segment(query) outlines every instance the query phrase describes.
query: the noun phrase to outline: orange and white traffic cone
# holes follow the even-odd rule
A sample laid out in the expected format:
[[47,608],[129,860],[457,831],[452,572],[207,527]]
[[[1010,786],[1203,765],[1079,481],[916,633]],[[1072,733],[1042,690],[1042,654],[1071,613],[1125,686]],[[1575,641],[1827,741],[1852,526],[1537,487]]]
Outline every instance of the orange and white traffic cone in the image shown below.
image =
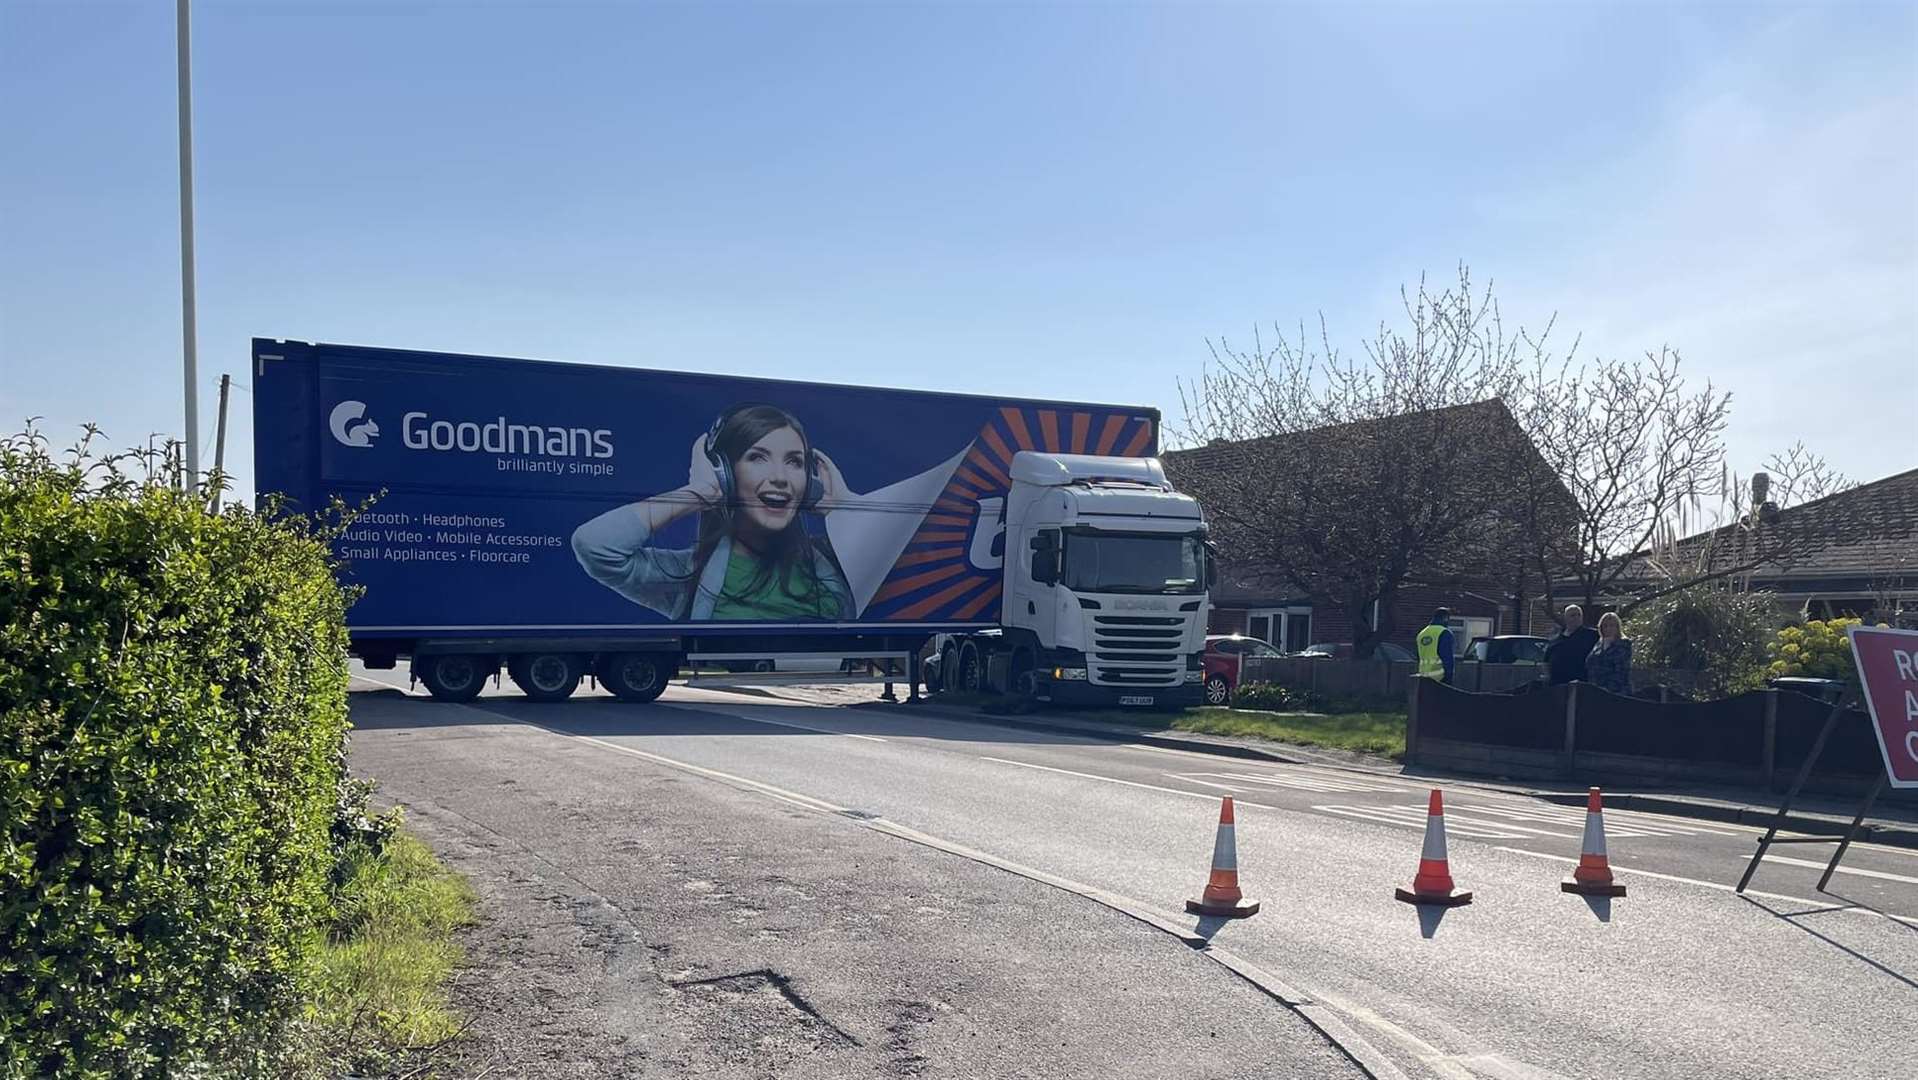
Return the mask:
[[1615,881],[1608,859],[1602,812],[1601,794],[1599,787],[1591,787],[1589,791],[1587,816],[1584,829],[1580,860],[1572,878],[1561,883],[1561,891],[1583,895],[1621,897],[1626,895],[1626,888]]
[[1471,903],[1473,893],[1456,891],[1449,869],[1441,792],[1435,787],[1431,792],[1428,805],[1428,818],[1419,867],[1411,890],[1400,888],[1394,891],[1396,898],[1407,903],[1458,906]]
[[1259,910],[1259,902],[1245,899],[1239,887],[1237,867],[1234,807],[1232,797],[1226,796],[1222,803],[1209,879],[1200,899],[1185,901],[1186,911],[1202,915],[1231,918],[1250,917]]

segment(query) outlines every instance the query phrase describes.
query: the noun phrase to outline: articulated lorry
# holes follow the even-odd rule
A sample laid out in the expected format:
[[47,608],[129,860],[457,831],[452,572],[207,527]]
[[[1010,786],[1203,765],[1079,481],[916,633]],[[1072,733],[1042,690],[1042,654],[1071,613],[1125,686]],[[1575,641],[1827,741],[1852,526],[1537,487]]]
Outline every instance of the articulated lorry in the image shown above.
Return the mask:
[[652,701],[679,672],[743,663],[899,657],[916,688],[920,655],[935,642],[943,683],[1067,703],[1175,707],[1199,701],[1211,555],[1197,502],[1173,490],[1156,459],[1159,415],[1153,410],[257,339],[253,340],[255,488],[293,514],[369,503],[335,542],[343,582],[362,591],[349,613],[350,649],[371,669],[406,664],[437,700],[468,701],[503,669],[531,699],[564,700],[589,676],[625,700]]

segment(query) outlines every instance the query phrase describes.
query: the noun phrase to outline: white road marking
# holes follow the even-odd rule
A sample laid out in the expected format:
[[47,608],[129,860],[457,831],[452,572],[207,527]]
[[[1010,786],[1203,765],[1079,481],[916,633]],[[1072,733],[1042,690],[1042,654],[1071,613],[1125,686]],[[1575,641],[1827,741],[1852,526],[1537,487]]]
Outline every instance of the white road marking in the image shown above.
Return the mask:
[[1570,1080],[1566,1077],[1492,1053],[1451,1053],[1433,1045],[1376,1010],[1358,1004],[1340,995],[1320,992],[1317,999],[1386,1036],[1438,1076],[1450,1080],[1478,1080],[1482,1074],[1501,1080]]
[[[1473,814],[1454,809],[1447,811],[1444,815],[1448,830],[1469,829],[1494,832],[1506,838],[1552,837],[1562,839],[1579,839],[1579,834],[1541,829],[1537,827],[1481,818]],[[1423,803],[1383,808],[1401,816],[1399,821],[1420,829],[1424,828],[1429,809]]]
[[[1371,807],[1328,804],[1311,806],[1313,810],[1370,822],[1421,830],[1425,827],[1426,813],[1423,807],[1416,809],[1416,816],[1401,807]],[[1481,826],[1470,824],[1455,825],[1448,814],[1447,823],[1447,834],[1476,839],[1530,839],[1526,833],[1507,830],[1497,826]]]
[[1196,777],[1207,776],[1237,781],[1242,785],[1250,784],[1271,787],[1280,787],[1317,793],[1351,793],[1362,789],[1307,780],[1238,774],[1208,772],[1180,775],[1184,779],[1191,779],[1197,782]]
[[[1747,889],[1744,895],[1766,898],[1811,907],[1882,918],[1918,927],[1918,918],[1878,911],[1858,905],[1839,902],[1833,898],[1813,899],[1752,889]],[[1708,881],[1626,866],[1614,859],[1611,864],[1615,874],[1630,874],[1727,892],[1735,892],[1735,886],[1725,883]],[[1578,859],[1507,846],[1494,846],[1494,850],[1557,862],[1576,867]]]
[[[1738,828],[1701,824],[1668,816],[1608,809],[1604,815],[1609,835],[1627,835],[1627,830],[1642,835],[1672,835],[1681,836],[1704,835],[1735,837],[1745,831]],[[1529,802],[1517,805],[1492,806],[1481,802],[1460,802],[1460,806],[1473,812],[1492,813],[1564,826],[1582,826],[1587,815],[1584,809]]]
[[[1472,814],[1449,810],[1445,815],[1449,827],[1455,820],[1476,827],[1492,827],[1516,830],[1522,835],[1545,837],[1574,840],[1581,838],[1581,833],[1564,832],[1542,829],[1530,826],[1485,819]],[[1411,806],[1410,809],[1423,813],[1425,808]]]
[[[1892,873],[1845,866],[1841,863],[1836,869],[1837,873],[1888,880],[1911,884],[1918,884],[1918,877],[1907,876]],[[1765,861],[1800,867],[1823,870],[1829,861],[1816,861],[1806,860],[1768,853],[1765,857]]]
[[[1573,813],[1551,813],[1542,808],[1496,807],[1478,803],[1458,803],[1459,808],[1475,815],[1495,815],[1499,817],[1571,827],[1583,827],[1586,812],[1581,810]],[[1694,830],[1686,826],[1647,826],[1634,821],[1614,821],[1617,812],[1607,812],[1606,817],[1606,836],[1630,838],[1692,836],[1703,834],[1706,830]],[[1713,831],[1710,835],[1734,835]]]
[[1268,773],[1201,773],[1195,775],[1207,775],[1249,781],[1276,786],[1296,787],[1307,790],[1342,792],[1391,793],[1406,793],[1410,788],[1344,775],[1306,774],[1301,771],[1276,770]]
[[[1759,834],[1755,825],[1734,825],[1716,822],[1704,823],[1696,820],[1651,812],[1607,809],[1605,815],[1608,836],[1679,836],[1700,835],[1721,838],[1749,838],[1755,842]],[[1499,814],[1518,817],[1531,816],[1541,820],[1568,826],[1582,826],[1586,814],[1583,809],[1547,804],[1533,804],[1506,809],[1496,808],[1479,803],[1459,803],[1474,812]],[[1851,850],[1918,858],[1918,850],[1855,841]],[[1804,833],[1781,830],[1778,835],[1787,838],[1808,836]],[[1892,880],[1918,883],[1918,879],[1890,875]],[[1822,869],[1825,863],[1814,864]]]
[[414,688],[360,674],[350,675],[351,678],[398,690],[410,696],[415,696],[419,693]]
[[1191,783],[1218,789],[1235,795],[1244,789],[1197,779],[1189,775],[1169,773],[1163,773],[1167,778],[1178,779]]
[[761,793],[805,808],[835,814],[845,814],[848,809],[813,797],[733,774],[692,764],[594,737],[576,734],[488,709],[477,709],[565,738],[582,742],[670,767],[684,770]]
[[[1218,798],[1210,794],[1160,786],[1013,760],[981,755],[982,760],[1121,785],[1211,801]],[[1235,800],[1235,805],[1275,810],[1279,808],[1256,803]]]
[[[1887,845],[1858,840],[1854,840],[1851,846],[1851,851],[1869,851],[1875,854],[1888,854],[1897,855],[1909,858],[1918,858],[1918,848],[1895,847]],[[1781,830],[1778,836],[1804,835],[1791,833]],[[1752,834],[1754,842],[1759,834],[1755,832]],[[1838,842],[1834,839],[1834,845]]]

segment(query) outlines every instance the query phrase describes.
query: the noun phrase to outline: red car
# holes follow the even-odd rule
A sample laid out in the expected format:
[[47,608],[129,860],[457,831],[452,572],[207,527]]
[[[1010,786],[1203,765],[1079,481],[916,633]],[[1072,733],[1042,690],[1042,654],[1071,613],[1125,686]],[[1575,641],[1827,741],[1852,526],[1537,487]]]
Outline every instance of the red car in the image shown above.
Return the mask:
[[1279,657],[1283,655],[1280,650],[1260,639],[1238,635],[1211,635],[1206,638],[1203,661],[1204,673],[1204,700],[1207,705],[1218,706],[1228,705],[1241,679],[1244,659],[1250,657]]

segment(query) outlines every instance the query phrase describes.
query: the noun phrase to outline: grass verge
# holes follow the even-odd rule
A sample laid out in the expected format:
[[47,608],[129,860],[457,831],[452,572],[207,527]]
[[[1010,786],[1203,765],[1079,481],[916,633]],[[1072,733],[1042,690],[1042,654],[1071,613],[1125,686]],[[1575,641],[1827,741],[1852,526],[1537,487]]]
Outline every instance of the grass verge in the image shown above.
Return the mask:
[[[1215,735],[1258,738],[1297,745],[1379,754],[1401,761],[1405,752],[1407,718],[1404,712],[1379,711],[1291,712],[1205,707],[1173,713],[1114,709],[1058,710],[1052,714],[1062,719],[1076,718],[1124,723],[1150,729],[1164,729]],[[990,694],[939,694],[934,700],[944,705],[993,711],[1006,708],[1006,699]]]
[[1318,713],[1279,713],[1221,708],[1203,708],[1168,717],[1171,729],[1212,735],[1254,737],[1293,744],[1387,755],[1395,760],[1404,758],[1407,720],[1405,713],[1384,712]]
[[319,961],[315,1024],[334,1071],[364,1076],[429,1074],[431,1056],[460,1030],[460,1022],[448,999],[445,983],[463,956],[452,932],[474,920],[475,894],[462,877],[439,862],[424,842],[401,830],[377,849],[359,843],[346,855],[336,900],[335,922]]

